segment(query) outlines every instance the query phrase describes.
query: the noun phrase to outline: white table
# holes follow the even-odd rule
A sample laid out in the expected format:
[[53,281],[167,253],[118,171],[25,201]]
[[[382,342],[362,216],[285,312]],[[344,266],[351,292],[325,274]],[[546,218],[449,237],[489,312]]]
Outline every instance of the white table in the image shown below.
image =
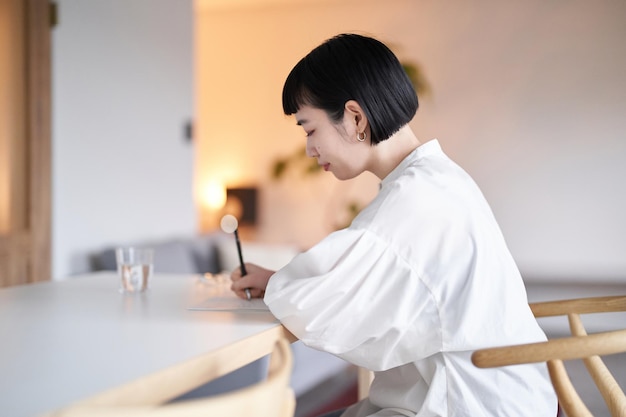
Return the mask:
[[216,365],[215,377],[220,376],[269,353],[276,338],[289,335],[269,312],[227,312],[189,311],[188,307],[197,304],[211,295],[211,288],[194,275],[155,275],[147,293],[131,295],[118,293],[119,281],[115,273],[97,273],[72,278],[66,281],[41,283],[0,289],[0,416],[32,416],[44,413],[159,372],[193,362],[198,356],[215,355]]

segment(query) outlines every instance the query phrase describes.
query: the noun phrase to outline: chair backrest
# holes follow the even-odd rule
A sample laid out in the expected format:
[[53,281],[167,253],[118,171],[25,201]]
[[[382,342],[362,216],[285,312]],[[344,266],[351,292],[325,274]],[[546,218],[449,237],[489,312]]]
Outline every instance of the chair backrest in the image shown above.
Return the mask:
[[554,339],[539,343],[483,349],[474,352],[471,359],[477,367],[486,368],[528,363],[547,362],[549,373],[557,394],[560,406],[568,417],[593,416],[580,397],[570,379],[563,362],[565,360],[582,359],[588,371],[603,397],[612,416],[626,417],[626,395],[602,360],[599,356],[626,352],[626,329],[588,334],[580,318],[581,314],[613,312],[626,312],[626,296],[610,296],[535,303],[529,305],[536,317],[567,316],[572,336]]
[[[246,417],[250,416],[261,417],[293,417],[295,408],[295,396],[289,384],[292,367],[292,355],[288,340],[281,338],[277,342],[271,356],[268,377],[259,383],[232,392],[200,399],[196,399],[166,404],[147,403],[138,405],[132,400],[133,392],[124,392],[124,397],[118,396],[114,404],[79,404],[60,410],[49,415],[56,417],[77,417],[81,416],[106,417],[116,417],[120,416],[131,417],[194,417],[198,416],[209,417],[215,416]],[[141,390],[167,391],[169,387],[175,391],[176,378],[166,380],[162,378],[142,386]],[[181,379],[186,375],[179,375]]]

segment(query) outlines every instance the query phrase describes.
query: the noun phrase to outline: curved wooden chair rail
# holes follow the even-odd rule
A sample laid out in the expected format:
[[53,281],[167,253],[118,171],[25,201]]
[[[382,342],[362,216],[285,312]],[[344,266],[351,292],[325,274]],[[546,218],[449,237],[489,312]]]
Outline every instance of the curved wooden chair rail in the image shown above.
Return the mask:
[[596,333],[588,335],[580,318],[581,314],[616,312],[626,312],[626,296],[608,296],[536,303],[529,304],[536,317],[567,316],[572,336],[549,340],[545,342],[481,349],[472,354],[472,361],[477,367],[486,368],[528,363],[547,362],[549,373],[563,411],[570,417],[593,416],[576,391],[563,364],[563,360],[582,359],[605,401],[612,416],[626,417],[626,396],[600,357],[604,355],[626,352],[626,329]]
[[[162,404],[162,399],[168,397],[168,391],[175,391],[179,383],[186,384],[189,377],[196,381],[198,376],[196,371],[190,375],[189,369],[182,368],[178,375],[169,374],[167,378],[149,378],[142,384],[135,384],[132,389],[126,388],[115,396],[106,397],[116,399],[109,403],[100,400],[76,404],[50,414],[55,417],[77,417],[82,416],[105,417],[116,417],[120,416],[131,417],[194,417],[198,416],[269,417],[293,417],[295,408],[295,398],[289,383],[292,367],[292,353],[287,339],[279,338],[270,356],[270,365],[267,379],[239,390],[205,398]],[[206,367],[216,366],[207,361]],[[211,375],[211,371],[202,373]],[[151,396],[145,392],[157,394]],[[204,382],[211,381],[211,376]]]

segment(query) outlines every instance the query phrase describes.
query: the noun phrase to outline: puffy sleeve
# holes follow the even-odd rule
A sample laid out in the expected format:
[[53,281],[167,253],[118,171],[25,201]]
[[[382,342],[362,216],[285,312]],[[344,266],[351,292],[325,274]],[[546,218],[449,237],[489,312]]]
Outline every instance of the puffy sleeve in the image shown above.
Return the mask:
[[286,266],[271,277],[266,290],[265,301],[274,315],[295,335],[307,345],[336,355],[354,364],[376,371],[385,370],[421,359],[441,350],[442,342],[439,313],[429,289],[409,266],[386,242],[368,230],[348,228],[331,234],[308,251],[297,256]]

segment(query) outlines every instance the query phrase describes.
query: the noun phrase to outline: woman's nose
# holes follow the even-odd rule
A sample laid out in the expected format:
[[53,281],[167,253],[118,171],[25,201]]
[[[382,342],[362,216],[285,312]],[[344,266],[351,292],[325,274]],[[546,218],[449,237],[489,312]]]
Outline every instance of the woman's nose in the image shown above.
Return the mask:
[[316,148],[310,140],[307,140],[306,147],[306,155],[309,157],[315,157],[319,156],[319,154]]

